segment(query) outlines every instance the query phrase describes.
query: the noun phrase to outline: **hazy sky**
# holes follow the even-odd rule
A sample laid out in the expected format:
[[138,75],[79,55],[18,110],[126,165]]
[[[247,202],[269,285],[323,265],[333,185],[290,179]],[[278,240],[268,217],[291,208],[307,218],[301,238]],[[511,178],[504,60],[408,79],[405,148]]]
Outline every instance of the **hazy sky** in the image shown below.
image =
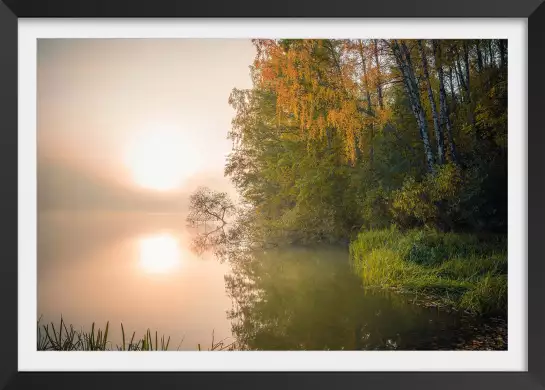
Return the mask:
[[[227,102],[232,88],[249,88],[251,84],[249,68],[254,58],[254,48],[249,40],[163,39],[40,39],[38,45],[38,128],[38,193],[39,209],[122,209],[152,211],[182,211],[187,201],[187,194],[200,184],[216,189],[233,191],[228,180],[223,177],[223,168],[232,143],[226,139],[234,112]],[[137,178],[152,180],[162,163],[179,166],[169,174],[179,176],[179,185],[167,192],[139,185]],[[160,134],[166,130],[170,137],[149,138],[152,133]],[[154,143],[152,151],[147,150]]]

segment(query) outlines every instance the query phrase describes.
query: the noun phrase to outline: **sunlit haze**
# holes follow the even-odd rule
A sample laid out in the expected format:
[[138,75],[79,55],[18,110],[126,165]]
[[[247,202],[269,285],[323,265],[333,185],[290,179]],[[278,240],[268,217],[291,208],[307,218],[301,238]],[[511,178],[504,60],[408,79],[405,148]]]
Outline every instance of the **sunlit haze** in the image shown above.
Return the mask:
[[37,71],[38,243],[38,299],[37,316],[45,323],[63,318],[79,328],[110,323],[110,338],[114,344],[121,341],[120,322],[138,337],[148,328],[172,337],[171,348],[194,349],[199,343],[208,344],[212,330],[219,339],[231,336],[230,323],[225,315],[232,304],[225,293],[224,277],[229,270],[210,255],[198,256],[190,250],[191,234],[186,225],[189,196],[200,185],[237,195],[224,172],[225,163],[232,146],[227,137],[235,111],[227,104],[232,88],[251,88],[250,67],[254,58],[254,48],[249,40],[121,39],[50,39],[38,41]]
[[202,156],[194,146],[184,140],[181,130],[173,126],[168,127],[162,124],[158,123],[148,125],[144,132],[136,134],[127,144],[125,152],[125,162],[131,173],[135,183],[143,187],[161,191],[178,188],[192,175],[202,168],[204,162],[200,161]]
[[232,148],[227,136],[234,112],[227,102],[232,88],[247,88],[251,86],[249,66],[254,59],[254,48],[249,40],[120,39],[51,39],[38,41],[38,185],[40,210],[57,209],[75,209],[178,212],[185,211],[188,194],[201,184],[234,194],[230,181],[223,176],[225,158]]

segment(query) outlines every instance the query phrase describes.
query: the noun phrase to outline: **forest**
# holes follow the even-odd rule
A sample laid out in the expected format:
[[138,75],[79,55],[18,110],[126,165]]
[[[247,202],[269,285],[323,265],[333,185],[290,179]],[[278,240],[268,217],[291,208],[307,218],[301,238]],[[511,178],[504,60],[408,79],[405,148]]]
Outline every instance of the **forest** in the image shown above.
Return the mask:
[[[351,266],[365,287],[376,287],[420,293],[436,303],[478,315],[507,315],[507,40],[416,40],[374,39],[359,40],[293,39],[270,40],[257,39],[253,42],[257,54],[251,68],[253,89],[233,89],[229,102],[236,112],[229,135],[234,145],[224,170],[241,195],[237,203],[204,188],[192,197],[192,221],[219,220],[222,228],[200,235],[200,243],[228,244],[243,239],[263,247],[338,245],[348,247]],[[234,216],[231,230],[223,233],[226,212]],[[202,210],[214,211],[207,216]]]
[[507,219],[507,42],[502,40],[488,41],[422,40],[409,41],[387,40],[256,40],[257,56],[252,71],[254,86],[252,90],[234,90],[229,100],[237,112],[230,135],[234,145],[226,169],[243,198],[253,209],[264,229],[274,236],[277,231],[292,242],[341,241],[350,238],[354,232],[364,228],[384,228],[394,224],[404,229],[427,226],[443,231],[506,232]]

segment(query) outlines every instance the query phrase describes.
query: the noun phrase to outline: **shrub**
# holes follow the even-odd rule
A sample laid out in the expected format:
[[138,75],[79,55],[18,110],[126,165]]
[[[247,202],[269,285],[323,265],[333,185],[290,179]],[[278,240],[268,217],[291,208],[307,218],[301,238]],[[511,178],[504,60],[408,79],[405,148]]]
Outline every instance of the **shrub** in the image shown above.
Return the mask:
[[416,225],[438,227],[443,229],[452,227],[453,223],[451,220],[453,215],[453,211],[456,210],[461,198],[463,186],[461,171],[455,164],[446,164],[441,166],[437,166],[435,174],[429,174],[421,181],[417,181],[412,177],[408,177],[404,182],[402,188],[393,192],[392,213],[396,222],[402,226],[411,226]]

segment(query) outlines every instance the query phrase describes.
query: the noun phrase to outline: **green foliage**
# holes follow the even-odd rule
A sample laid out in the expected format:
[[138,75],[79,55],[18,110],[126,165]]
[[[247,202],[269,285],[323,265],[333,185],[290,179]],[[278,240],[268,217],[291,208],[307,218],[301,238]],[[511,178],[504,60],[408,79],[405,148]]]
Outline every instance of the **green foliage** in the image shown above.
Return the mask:
[[[254,40],[258,53],[252,70],[253,88],[244,91],[234,90],[229,100],[236,112],[229,138],[235,143],[224,173],[232,179],[248,209],[247,220],[253,237],[274,245],[348,242],[361,232],[351,245],[352,258],[366,285],[401,287],[438,295],[444,300],[474,312],[488,312],[505,308],[506,241],[502,235],[507,229],[507,43],[503,40],[432,40]],[[483,237],[503,237],[490,244]]]
[[486,274],[483,278],[476,283],[473,289],[467,292],[462,298],[460,304],[462,307],[466,307],[468,310],[476,312],[505,312],[507,307],[507,275],[490,276],[490,274]]
[[[417,182],[413,177],[408,177],[405,181],[402,188],[393,192],[393,201],[392,210],[395,221],[402,225],[415,224],[427,226],[442,227],[440,223],[447,223],[451,221],[457,211],[463,189],[463,180],[460,168],[453,164],[447,164],[442,166],[438,166],[435,173],[426,175],[423,181]],[[451,228],[454,226],[447,226]]]
[[438,232],[434,230],[413,230],[405,232],[392,228],[387,230],[369,231],[361,232],[350,245],[350,257],[354,270],[361,275],[364,285],[368,287],[393,287],[440,297],[447,304],[472,312],[482,314],[505,313],[507,301],[507,259],[505,235],[488,235],[481,237],[475,235]]
[[370,229],[383,228],[391,225],[392,221],[392,216],[389,195],[387,191],[381,187],[373,188],[367,191],[362,194],[358,194],[359,197],[358,202],[358,206],[363,223],[363,227]]
[[[507,224],[507,69],[503,53],[507,43],[500,41],[436,40],[437,54],[428,40],[423,42],[424,52],[419,52],[415,41],[404,41],[418,83],[424,88],[421,55],[429,56],[429,82],[436,100],[441,95],[437,60],[442,68],[446,106],[450,128],[448,133],[443,120],[442,127],[446,160],[444,164],[436,163],[431,173],[427,167],[423,144],[409,95],[403,82],[405,76],[391,51],[392,40],[255,40],[258,55],[252,69],[253,89],[232,91],[229,101],[236,113],[229,136],[234,145],[224,172],[230,177],[253,215],[255,231],[272,243],[345,242],[361,229],[386,228],[394,224],[402,228],[431,227],[445,231],[505,231]],[[431,104],[424,92],[421,101],[429,130],[429,139],[435,141]],[[431,144],[431,153],[436,157],[438,145]],[[465,52],[469,56],[466,69]]]

